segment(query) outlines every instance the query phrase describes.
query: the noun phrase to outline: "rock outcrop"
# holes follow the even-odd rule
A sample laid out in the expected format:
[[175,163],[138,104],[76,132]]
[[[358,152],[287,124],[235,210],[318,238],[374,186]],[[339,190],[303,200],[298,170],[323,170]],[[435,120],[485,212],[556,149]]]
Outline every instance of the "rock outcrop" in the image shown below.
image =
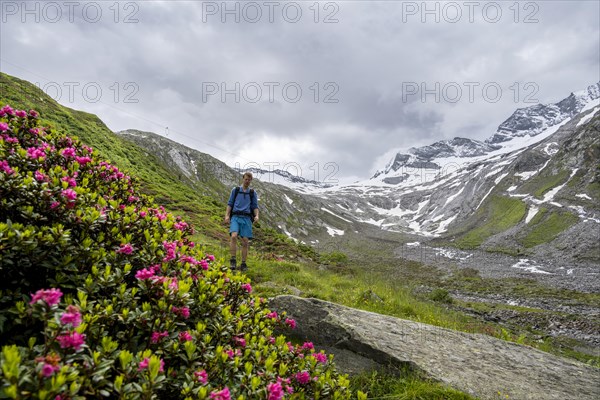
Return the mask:
[[270,301],[270,308],[279,312],[284,311],[299,323],[293,334],[299,339],[312,341],[316,346],[334,354],[336,363],[341,370],[350,374],[374,368],[405,367],[421,371],[431,378],[482,399],[506,398],[524,400],[563,400],[567,399],[590,400],[600,398],[600,370],[578,362],[558,357],[529,347],[508,342],[484,335],[465,333],[355,309],[315,299],[306,299],[293,296],[278,296]]

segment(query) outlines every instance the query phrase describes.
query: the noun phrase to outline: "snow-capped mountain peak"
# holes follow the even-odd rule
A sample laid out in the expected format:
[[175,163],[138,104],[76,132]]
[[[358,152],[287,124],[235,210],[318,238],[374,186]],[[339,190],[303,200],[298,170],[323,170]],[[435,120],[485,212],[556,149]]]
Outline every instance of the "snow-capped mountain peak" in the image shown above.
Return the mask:
[[459,158],[468,163],[478,157],[493,153],[503,148],[514,150],[515,139],[528,137],[533,138],[571,118],[581,112],[586,108],[600,101],[600,82],[581,90],[574,92],[564,99],[554,104],[537,104],[529,107],[517,109],[510,117],[500,124],[496,132],[484,142],[466,138],[455,138],[451,140],[439,141],[430,145],[406,150],[398,153],[388,162],[384,168],[377,171],[370,179],[376,179],[388,184],[407,183],[407,176],[402,170],[418,169],[439,170],[442,166],[442,162],[446,162],[451,158],[455,160]]

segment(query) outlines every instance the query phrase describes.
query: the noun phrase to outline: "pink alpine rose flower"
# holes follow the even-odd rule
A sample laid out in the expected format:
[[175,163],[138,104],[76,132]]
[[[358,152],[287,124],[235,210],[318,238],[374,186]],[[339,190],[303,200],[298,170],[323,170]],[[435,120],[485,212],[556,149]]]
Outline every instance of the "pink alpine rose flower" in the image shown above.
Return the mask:
[[296,374],[295,377],[298,383],[304,385],[310,382],[311,378],[309,373],[306,371],[301,371]]
[[284,394],[283,388],[279,382],[275,383],[269,383],[267,386],[268,396],[268,400],[280,400],[283,398]]
[[76,350],[79,350],[81,346],[85,343],[85,335],[74,331],[61,335],[56,338],[59,343],[61,348],[72,348]]
[[202,371],[196,371],[195,370],[194,375],[199,382],[203,384],[206,384],[208,380],[208,375],[206,371],[204,370],[200,370]]
[[68,201],[75,201],[77,197],[77,193],[72,189],[66,189],[61,192],[61,196],[65,197]]
[[8,175],[10,175],[14,173],[14,170],[9,166],[8,161],[4,160],[0,161],[0,171],[2,171],[6,173]]
[[[151,358],[144,358],[139,364],[138,371],[141,371],[148,368],[149,367],[150,359]],[[161,358],[160,360],[160,363],[159,372],[164,372],[164,362]]]
[[223,390],[219,391],[214,391],[210,393],[209,398],[215,400],[231,400],[230,393],[229,389],[226,386]]
[[244,290],[248,293],[251,293],[252,291],[252,287],[250,283],[246,283],[241,286],[243,290]]
[[285,321],[285,322],[290,328],[294,329],[296,326],[296,321],[294,319],[288,318]]
[[71,324],[74,328],[78,326],[82,323],[82,318],[78,308],[70,304],[67,308],[66,312],[61,315],[60,320],[63,325]]
[[66,158],[70,158],[75,157],[76,153],[76,151],[74,148],[70,147],[69,147],[67,148],[66,148],[61,151],[61,155]]
[[164,332],[153,332],[151,336],[151,342],[153,343],[157,343],[164,337],[168,337],[168,335],[169,335],[167,331],[162,331]]
[[29,304],[33,304],[40,300],[44,301],[46,303],[50,306],[53,306],[59,303],[62,296],[63,295],[60,289],[53,288],[51,289],[41,289],[36,292],[33,296]]
[[32,159],[36,159],[36,160],[40,158],[45,159],[46,155],[45,151],[42,149],[35,147],[31,147],[27,149],[27,156]]
[[61,370],[60,369],[60,367],[48,363],[44,363],[43,367],[42,365],[41,374],[46,378],[47,378],[53,375],[55,371]]
[[183,342],[188,341],[192,341],[193,339],[192,335],[187,331],[183,331],[185,332],[180,332],[179,336],[179,340]]
[[116,253],[129,255],[130,254],[132,253],[134,249],[133,248],[131,244],[127,243],[128,244],[122,244],[118,250],[116,250]]

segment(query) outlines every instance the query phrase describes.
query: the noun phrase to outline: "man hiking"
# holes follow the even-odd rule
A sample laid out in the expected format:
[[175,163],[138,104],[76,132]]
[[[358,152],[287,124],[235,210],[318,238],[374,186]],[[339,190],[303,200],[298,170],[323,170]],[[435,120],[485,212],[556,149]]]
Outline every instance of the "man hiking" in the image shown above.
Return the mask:
[[251,172],[245,172],[243,176],[242,185],[232,189],[227,205],[225,217],[225,222],[230,224],[230,252],[231,256],[230,263],[230,268],[234,271],[237,267],[236,259],[237,247],[237,241],[238,235],[241,239],[242,245],[242,261],[240,267],[241,272],[247,270],[246,260],[247,258],[249,241],[252,237],[252,223],[259,221],[259,213],[257,195],[255,191],[249,187],[253,177]]

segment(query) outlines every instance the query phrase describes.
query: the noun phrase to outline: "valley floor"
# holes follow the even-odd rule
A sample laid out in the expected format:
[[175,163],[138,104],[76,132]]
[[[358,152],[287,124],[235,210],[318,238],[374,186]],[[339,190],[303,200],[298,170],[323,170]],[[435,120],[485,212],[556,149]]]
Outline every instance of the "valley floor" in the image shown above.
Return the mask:
[[475,318],[483,324],[497,324],[507,339],[533,345],[541,349],[565,356],[597,364],[600,353],[600,265],[591,263],[579,263],[575,265],[553,265],[548,262],[540,262],[499,253],[461,251],[456,249],[435,247],[416,237],[392,236],[381,232],[355,238],[346,237],[338,250],[347,252],[352,261],[393,284],[411,287],[416,298],[433,299],[451,310],[460,312]]

